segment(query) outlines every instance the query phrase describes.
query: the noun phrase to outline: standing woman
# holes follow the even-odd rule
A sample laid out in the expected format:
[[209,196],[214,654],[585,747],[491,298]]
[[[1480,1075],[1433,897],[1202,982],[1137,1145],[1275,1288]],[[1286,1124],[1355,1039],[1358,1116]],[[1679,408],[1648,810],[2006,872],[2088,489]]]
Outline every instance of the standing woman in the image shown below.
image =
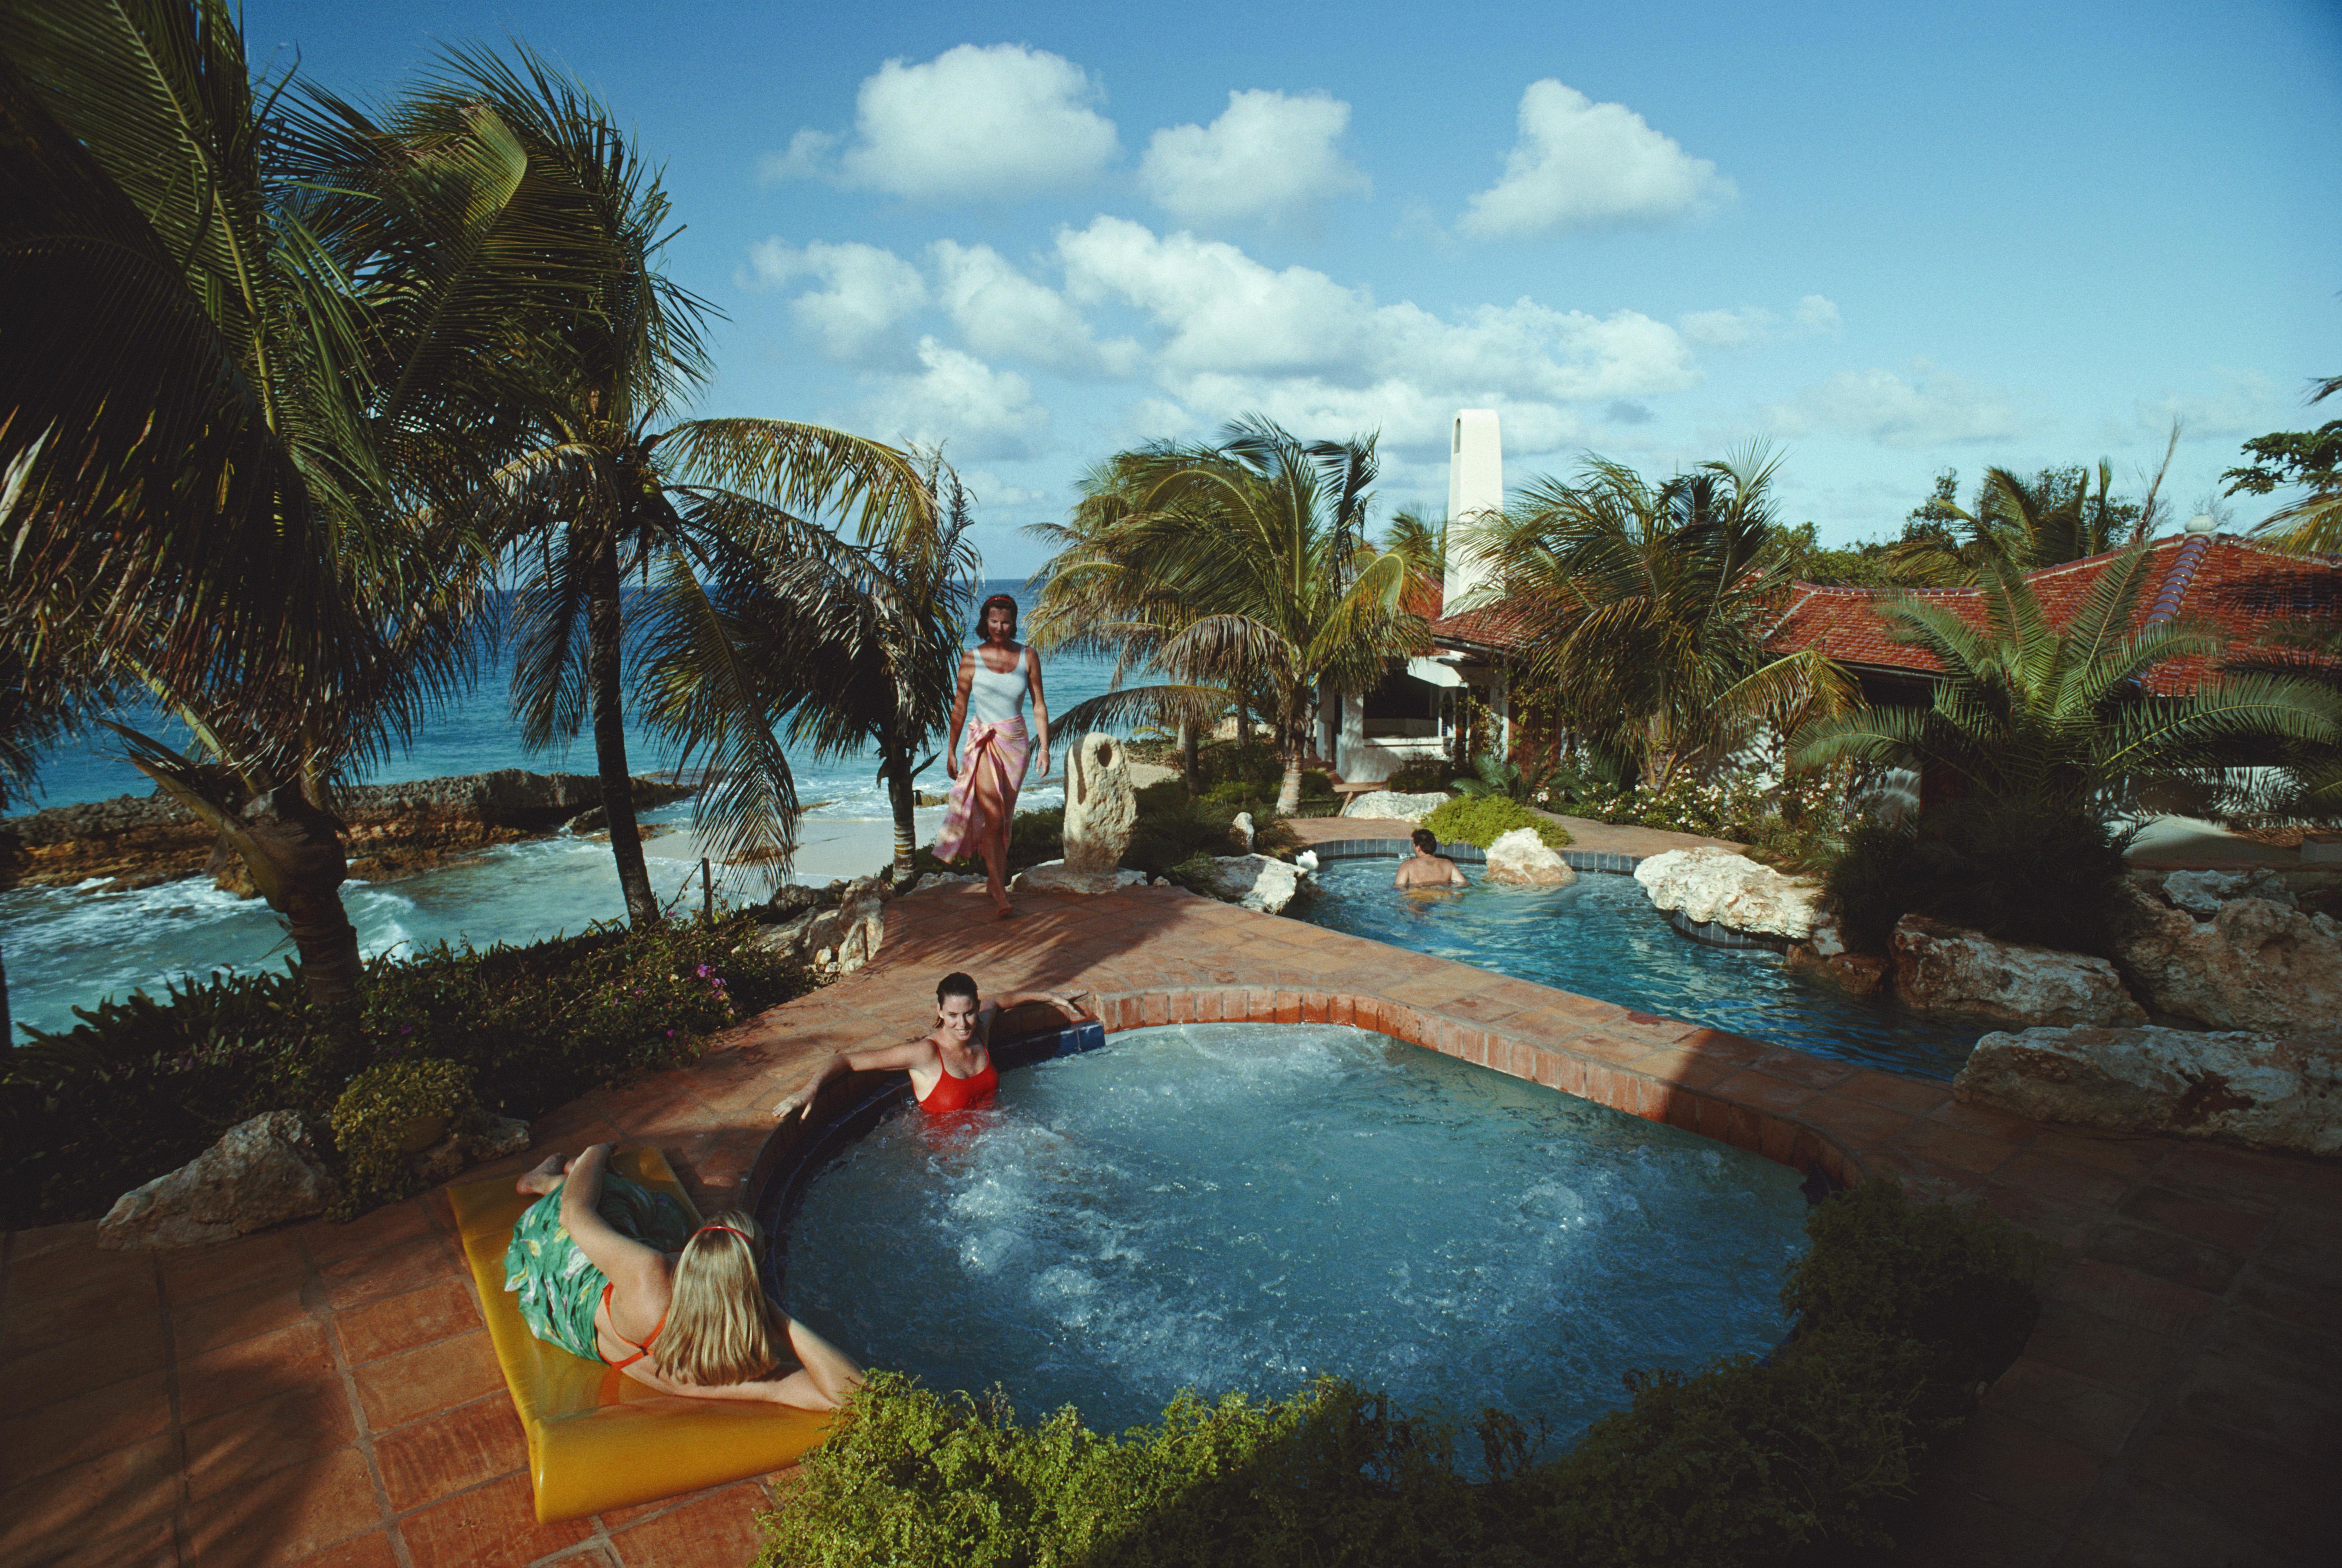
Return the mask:
[[944,824],[933,851],[945,863],[959,858],[973,842],[986,864],[987,892],[1003,919],[1015,914],[1006,888],[1011,825],[1031,746],[1022,712],[1028,690],[1032,702],[1040,774],[1046,778],[1050,767],[1047,718],[1038,653],[1016,642],[1017,605],[1008,594],[986,598],[978,614],[979,645],[964,653],[958,673],[946,766],[954,781]]

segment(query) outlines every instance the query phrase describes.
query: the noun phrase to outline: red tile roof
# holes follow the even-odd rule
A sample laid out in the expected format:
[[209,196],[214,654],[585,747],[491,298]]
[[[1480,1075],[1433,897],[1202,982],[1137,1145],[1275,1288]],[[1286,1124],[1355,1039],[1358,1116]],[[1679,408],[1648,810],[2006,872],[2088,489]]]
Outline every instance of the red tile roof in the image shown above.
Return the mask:
[[1502,654],[1525,652],[1531,636],[1522,615],[1505,604],[1491,604],[1453,615],[1442,616],[1432,621],[1429,632],[1436,642]]
[[[2283,554],[2227,535],[2180,535],[2153,544],[2135,626],[2177,618],[2207,622],[2224,631],[2234,644],[2250,644],[2274,623],[2298,619],[2332,624],[2342,620],[2342,558]],[[1842,664],[1859,669],[1906,673],[1923,678],[1940,673],[1940,665],[1927,651],[1896,642],[1872,608],[1872,590],[1794,584],[1787,610],[1767,641],[1777,651],[1818,647]],[[2070,622],[2101,572],[2119,556],[2111,553],[2027,574],[2054,625]],[[2148,673],[2148,689],[2168,694],[2192,689],[2208,671],[2209,661],[2195,658],[2172,661]],[[1941,603],[1979,629],[1987,624],[1981,595],[1975,588],[1917,591],[1911,597]]]

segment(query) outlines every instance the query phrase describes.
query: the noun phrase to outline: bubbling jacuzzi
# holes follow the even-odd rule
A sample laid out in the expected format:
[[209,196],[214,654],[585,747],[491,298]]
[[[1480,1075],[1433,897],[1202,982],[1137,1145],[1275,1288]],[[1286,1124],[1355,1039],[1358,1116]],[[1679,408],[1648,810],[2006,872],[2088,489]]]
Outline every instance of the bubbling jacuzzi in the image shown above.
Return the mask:
[[1787,1332],[1777,1297],[1783,1272],[1805,1249],[1799,1176],[1758,1156],[1368,1033],[1336,1026],[1248,1024],[1146,1028],[1005,1074],[997,1109],[934,1127],[914,1108],[872,1109],[767,1190],[766,1221],[781,1242],[787,1309],[871,1364],[909,1372],[942,1390],[1001,1387],[1027,1416],[1071,1404],[1099,1431],[1154,1420],[1178,1389],[1283,1395],[1323,1373],[1466,1417],[1488,1404],[1568,1436],[1626,1398],[1622,1374],[1640,1367],[1693,1368],[1723,1353],[1767,1351]]

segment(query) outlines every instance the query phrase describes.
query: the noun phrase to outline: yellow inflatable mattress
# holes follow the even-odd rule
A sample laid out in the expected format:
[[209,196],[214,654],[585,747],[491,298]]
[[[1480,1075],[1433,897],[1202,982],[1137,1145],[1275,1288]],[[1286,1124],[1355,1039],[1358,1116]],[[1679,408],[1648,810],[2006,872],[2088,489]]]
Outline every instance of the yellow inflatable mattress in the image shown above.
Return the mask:
[[[455,1185],[449,1194],[492,1341],[529,1444],[537,1521],[565,1521],[772,1472],[794,1463],[824,1435],[827,1414],[763,1403],[700,1400],[662,1394],[598,1362],[584,1360],[534,1336],[504,1288],[505,1254],[515,1223],[532,1200],[516,1193],[509,1177]],[[629,1149],[614,1155],[611,1168],[676,1196],[698,1224],[696,1207],[656,1149]]]

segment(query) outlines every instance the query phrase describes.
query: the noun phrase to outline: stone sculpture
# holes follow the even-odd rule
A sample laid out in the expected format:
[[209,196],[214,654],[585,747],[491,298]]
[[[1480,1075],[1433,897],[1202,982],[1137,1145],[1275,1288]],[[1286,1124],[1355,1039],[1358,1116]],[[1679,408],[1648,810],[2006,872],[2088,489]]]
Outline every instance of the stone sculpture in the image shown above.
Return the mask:
[[1119,869],[1120,859],[1128,845],[1137,813],[1124,744],[1116,737],[1091,731],[1067,756],[1063,858],[1042,863],[1019,873],[1011,884],[1014,891],[1096,894],[1146,883],[1145,874]]

